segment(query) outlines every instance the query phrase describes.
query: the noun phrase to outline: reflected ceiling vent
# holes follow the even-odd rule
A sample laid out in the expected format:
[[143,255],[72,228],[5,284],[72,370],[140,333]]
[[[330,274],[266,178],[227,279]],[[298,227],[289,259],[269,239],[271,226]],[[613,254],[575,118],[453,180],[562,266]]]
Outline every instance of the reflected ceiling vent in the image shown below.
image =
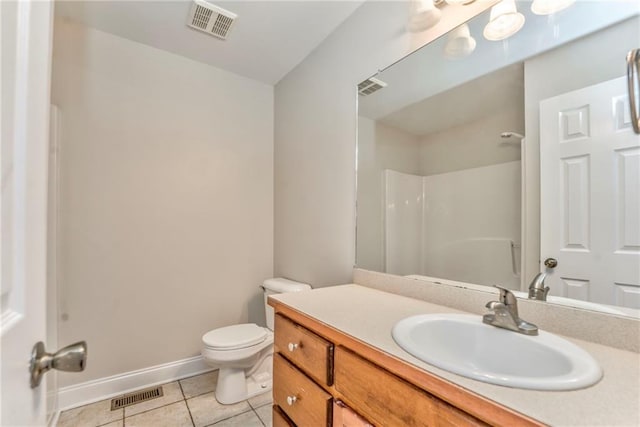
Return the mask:
[[187,25],[192,28],[225,40],[237,16],[236,14],[204,1],[200,0],[194,0],[188,19]]
[[386,83],[378,79],[372,77],[358,84],[358,93],[362,96],[366,96],[371,94],[387,86]]

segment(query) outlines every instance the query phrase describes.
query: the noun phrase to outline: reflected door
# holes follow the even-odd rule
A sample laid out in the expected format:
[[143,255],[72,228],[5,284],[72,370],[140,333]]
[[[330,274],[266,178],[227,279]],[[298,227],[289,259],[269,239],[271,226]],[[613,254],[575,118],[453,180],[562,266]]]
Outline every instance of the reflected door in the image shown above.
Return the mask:
[[640,308],[640,138],[632,132],[625,78],[619,78],[541,101],[540,108],[541,192],[541,259],[557,258],[558,266],[547,270],[550,294],[599,303],[636,308]]

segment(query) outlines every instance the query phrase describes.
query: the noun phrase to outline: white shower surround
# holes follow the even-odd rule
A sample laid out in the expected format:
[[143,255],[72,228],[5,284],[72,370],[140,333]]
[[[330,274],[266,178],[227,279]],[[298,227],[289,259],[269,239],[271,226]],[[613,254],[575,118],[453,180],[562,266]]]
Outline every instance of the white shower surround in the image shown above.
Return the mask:
[[487,285],[497,284],[515,289],[520,286],[520,250],[521,184],[520,160],[494,165],[428,176],[411,175],[391,170],[384,170],[385,187],[384,194],[384,251],[386,272],[400,275],[419,274]]

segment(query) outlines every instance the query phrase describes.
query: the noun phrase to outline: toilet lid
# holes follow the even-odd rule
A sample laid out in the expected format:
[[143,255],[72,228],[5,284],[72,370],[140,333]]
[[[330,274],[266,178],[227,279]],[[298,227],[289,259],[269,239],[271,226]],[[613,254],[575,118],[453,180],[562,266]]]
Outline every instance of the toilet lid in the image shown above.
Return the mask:
[[202,338],[203,343],[208,347],[214,349],[224,349],[228,350],[249,347],[260,343],[266,339],[267,334],[266,329],[255,324],[239,324],[220,328],[207,332]]

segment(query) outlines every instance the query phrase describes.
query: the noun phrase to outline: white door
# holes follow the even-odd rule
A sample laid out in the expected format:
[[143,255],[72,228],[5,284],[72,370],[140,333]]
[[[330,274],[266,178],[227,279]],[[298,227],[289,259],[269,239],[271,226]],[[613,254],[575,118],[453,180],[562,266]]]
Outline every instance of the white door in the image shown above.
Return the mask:
[[640,308],[640,137],[632,132],[629,110],[626,80],[622,77],[541,101],[540,106],[541,184],[541,260],[554,257],[559,262],[556,268],[547,270],[550,275],[546,281],[551,294],[600,303],[636,308]]
[[45,424],[46,412],[45,387],[31,388],[28,368],[31,349],[37,341],[46,341],[45,315],[46,311],[46,237],[47,183],[52,25],[52,4],[47,1],[0,1],[1,45],[0,49],[1,111],[0,118],[1,156],[0,265],[1,280],[0,333],[1,338],[0,367],[0,424],[4,426],[25,425],[32,426]]

